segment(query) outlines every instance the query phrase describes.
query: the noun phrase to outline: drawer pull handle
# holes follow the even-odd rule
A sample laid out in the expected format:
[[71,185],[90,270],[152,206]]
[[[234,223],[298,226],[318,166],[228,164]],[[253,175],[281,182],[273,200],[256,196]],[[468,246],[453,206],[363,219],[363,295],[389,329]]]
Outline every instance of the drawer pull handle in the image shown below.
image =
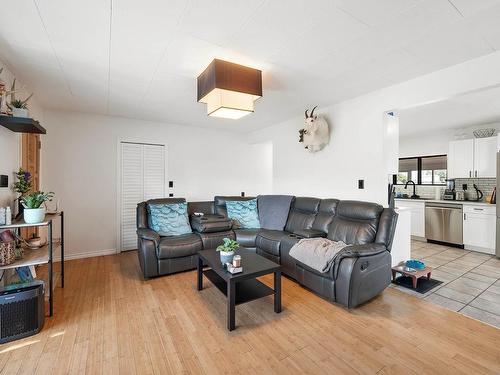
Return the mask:
[[472,208],[476,211],[482,211],[485,209],[479,208]]

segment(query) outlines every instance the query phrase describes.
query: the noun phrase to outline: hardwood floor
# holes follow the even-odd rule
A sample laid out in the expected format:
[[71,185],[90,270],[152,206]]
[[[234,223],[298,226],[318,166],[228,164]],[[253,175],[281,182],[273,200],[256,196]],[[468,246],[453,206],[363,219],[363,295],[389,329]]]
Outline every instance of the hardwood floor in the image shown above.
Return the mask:
[[[272,296],[237,307],[236,319],[237,329],[230,333],[226,330],[226,305],[223,295],[206,280],[203,292],[196,292],[196,275],[194,271],[143,281],[140,275],[136,252],[131,252],[119,255],[67,261],[66,289],[56,288],[54,318],[47,318],[43,331],[38,335],[0,346],[0,368],[2,374],[173,374],[192,373],[299,374],[310,373],[333,374],[389,374],[393,373],[414,374],[500,374],[500,330],[390,288],[379,297],[357,309],[349,311],[325,301],[286,278],[282,279],[283,311],[280,315],[273,312]],[[272,286],[271,276],[262,279]]]

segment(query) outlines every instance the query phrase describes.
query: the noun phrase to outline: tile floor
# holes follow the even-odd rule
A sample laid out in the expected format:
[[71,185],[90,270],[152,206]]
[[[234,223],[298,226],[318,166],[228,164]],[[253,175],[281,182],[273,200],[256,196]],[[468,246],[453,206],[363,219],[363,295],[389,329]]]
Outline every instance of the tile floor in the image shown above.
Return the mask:
[[432,278],[442,281],[444,283],[424,294],[421,294],[400,286],[392,285],[392,287],[452,310],[494,326],[500,329],[500,260],[493,256],[471,251],[417,241],[412,241],[412,258],[421,260],[427,265],[433,267]]

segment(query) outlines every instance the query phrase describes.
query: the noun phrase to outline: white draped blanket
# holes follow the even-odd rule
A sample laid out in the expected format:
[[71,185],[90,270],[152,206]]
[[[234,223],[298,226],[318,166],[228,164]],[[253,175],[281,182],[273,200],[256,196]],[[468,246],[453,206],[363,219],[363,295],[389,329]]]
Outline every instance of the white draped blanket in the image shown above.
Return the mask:
[[325,238],[311,238],[307,239],[302,239],[291,248],[289,255],[309,267],[323,273],[329,272],[334,262],[336,255],[344,248],[348,246],[348,245],[341,241],[336,242]]

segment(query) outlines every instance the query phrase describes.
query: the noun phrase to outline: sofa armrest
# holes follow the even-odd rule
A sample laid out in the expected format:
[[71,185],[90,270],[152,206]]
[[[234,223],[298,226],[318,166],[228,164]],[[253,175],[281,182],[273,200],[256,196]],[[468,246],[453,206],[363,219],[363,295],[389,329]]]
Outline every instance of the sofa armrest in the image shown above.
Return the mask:
[[157,251],[159,244],[160,240],[160,236],[154,231],[150,229],[146,228],[137,228],[138,242],[138,253],[139,263],[145,279],[146,278],[154,277],[159,275],[158,268],[158,264]]
[[140,239],[153,241],[155,245],[155,247],[158,247],[160,241],[160,237],[158,233],[150,229],[146,228],[138,228],[137,231],[138,238]]
[[387,250],[386,246],[382,243],[368,243],[370,244],[356,245],[350,245],[343,249],[342,254],[338,254],[343,258],[348,257],[359,257],[375,255],[383,252]]
[[335,282],[335,298],[337,302],[349,308],[353,308],[377,295],[387,287],[391,281],[391,256],[384,244],[374,243],[363,245],[354,245],[344,248],[335,260],[335,264],[331,271]]
[[337,256],[335,260],[334,265],[331,270],[333,273],[333,277],[335,280],[338,276],[338,274],[342,260],[348,258],[357,258],[370,256],[382,253],[387,250],[384,244],[376,243],[368,243],[370,244],[356,245],[350,245],[341,250],[341,252]]
[[320,237],[325,238],[327,234],[321,231],[312,229],[303,229],[301,230],[297,230],[292,233],[296,235],[297,236],[303,238],[316,238]]

